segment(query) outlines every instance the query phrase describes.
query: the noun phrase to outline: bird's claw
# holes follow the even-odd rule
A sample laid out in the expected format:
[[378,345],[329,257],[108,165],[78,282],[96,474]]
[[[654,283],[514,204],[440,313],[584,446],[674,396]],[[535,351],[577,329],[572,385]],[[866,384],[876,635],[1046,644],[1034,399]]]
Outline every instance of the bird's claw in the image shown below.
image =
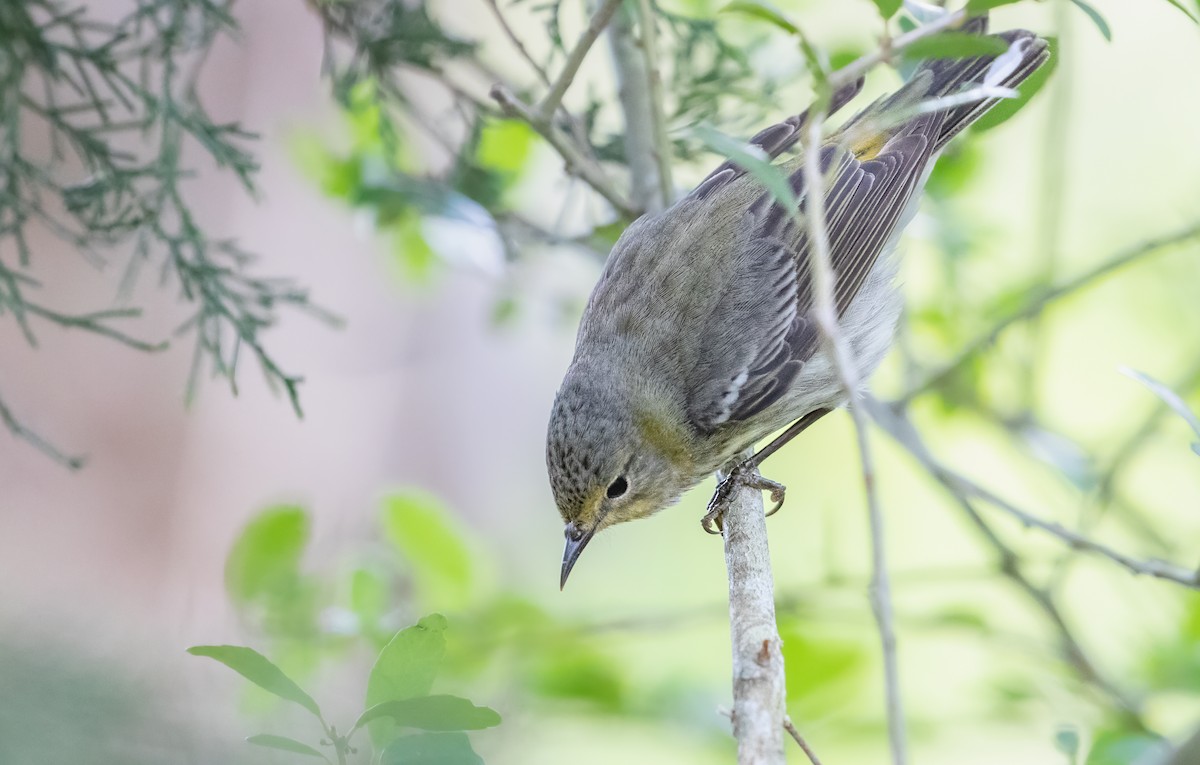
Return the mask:
[[726,505],[734,489],[739,486],[770,492],[770,498],[774,505],[765,515],[769,517],[777,512],[783,505],[787,488],[781,483],[765,478],[758,473],[752,459],[735,466],[727,476],[719,483],[715,492],[707,507],[707,513],[701,520],[702,527],[708,534],[719,535],[723,533],[723,521]]

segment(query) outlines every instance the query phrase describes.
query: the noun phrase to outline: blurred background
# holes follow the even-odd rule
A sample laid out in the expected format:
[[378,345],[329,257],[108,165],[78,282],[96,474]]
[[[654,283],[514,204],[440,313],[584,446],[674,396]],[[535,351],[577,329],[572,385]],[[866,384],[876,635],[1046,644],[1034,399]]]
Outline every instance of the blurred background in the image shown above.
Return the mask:
[[[544,429],[553,395],[572,354],[575,324],[609,246],[627,222],[524,123],[501,116],[487,96],[494,81],[534,104],[547,89],[484,1],[218,3],[93,0],[80,13],[113,24],[144,11],[141,56],[161,68],[177,53],[196,83],[176,91],[213,125],[238,124],[257,138],[185,130],[178,157],[160,151],[170,132],[97,132],[134,158],[176,161],[190,172],[178,183],[195,227],[258,256],[246,273],[291,279],[333,322],[293,296],[250,308],[270,320],[184,325],[206,299],[180,289],[188,250],[145,230],[177,225],[179,211],[144,217],[85,245],[30,213],[17,242],[18,206],[5,208],[0,275],[20,274],[0,291],[0,478],[0,762],[286,762],[298,755],[252,748],[240,739],[266,730],[320,746],[313,718],[185,649],[196,644],[248,644],[272,659],[317,700],[342,732],[363,709],[374,662],[395,632],[436,611],[447,620],[432,688],[496,709],[504,723],[469,737],[478,756],[492,763],[729,763],[730,655],[722,543],[699,529],[711,481],[656,518],[601,536],[560,594],[561,525],[543,472]],[[897,347],[871,384],[880,399],[901,402],[937,458],[1023,508],[1139,560],[1164,559],[1187,571],[1200,563],[1200,438],[1177,411],[1200,404],[1200,146],[1189,139],[1200,117],[1193,76],[1200,63],[1200,6],[1095,0],[1092,17],[1073,2],[1018,2],[993,11],[992,29],[1024,26],[1057,38],[1056,71],[1011,119],[963,137],[943,160],[902,246],[901,281],[908,309]],[[900,446],[876,429],[880,495],[887,521],[904,695],[915,762],[1159,763],[1200,725],[1200,598],[1184,584],[1139,576],[976,502],[979,522]],[[792,717],[826,763],[883,761],[886,736],[878,643],[866,594],[870,563],[865,507],[850,418],[839,411],[769,461],[768,474],[790,486],[787,508],[769,521]],[[655,13],[676,189],[682,193],[720,162],[692,130],[701,123],[740,137],[804,108],[813,84],[794,36],[705,0],[663,0]],[[87,102],[86,76],[39,54],[16,6],[0,12],[5,86],[6,205],[19,195],[17,153],[54,169],[42,188],[45,210],[88,229],[73,194],[108,177],[69,145],[56,160],[56,123],[75,112],[13,107],[44,92],[36,67],[67,72],[44,91]],[[565,96],[569,124],[624,196],[632,159],[609,39],[600,39]],[[837,66],[877,46],[885,24],[873,3],[788,0],[779,6]],[[580,2],[500,4],[499,11],[532,60],[555,77],[589,17]],[[142,314],[98,323],[168,349],[148,353],[37,310],[19,322],[17,284],[29,300],[69,315],[136,305]],[[72,27],[41,1],[25,8],[50,38]],[[901,82],[896,70],[881,66],[852,110]],[[1174,407],[1120,369],[1133,368],[1179,394]],[[258,165],[251,194],[238,178],[248,163],[220,148],[226,137]],[[255,342],[282,372],[264,384]],[[300,376],[298,418],[281,381]],[[195,262],[242,268],[218,251]],[[960,356],[1002,321],[997,337]],[[38,450],[19,426],[54,446]],[[617,28],[640,23],[622,8]]]

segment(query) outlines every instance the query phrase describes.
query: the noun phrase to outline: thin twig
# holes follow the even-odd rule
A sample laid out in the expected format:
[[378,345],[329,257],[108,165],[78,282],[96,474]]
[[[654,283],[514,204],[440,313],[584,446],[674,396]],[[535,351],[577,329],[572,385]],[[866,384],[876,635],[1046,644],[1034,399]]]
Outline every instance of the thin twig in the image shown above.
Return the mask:
[[657,27],[651,0],[639,0],[637,5],[641,32],[640,39],[645,65],[648,87],[648,96],[655,158],[657,163],[659,188],[661,193],[661,202],[664,209],[672,204],[674,195],[671,164],[672,156],[671,146],[667,134],[663,99],[662,76],[658,58]]
[[598,37],[609,23],[622,0],[604,0],[592,17],[585,31],[569,54],[562,71],[550,87],[549,91],[537,107],[537,113],[542,121],[546,122],[550,121],[575,77],[582,63]]
[[738,749],[738,765],[783,765],[786,759],[783,736],[786,702],[784,666],[776,620],[773,582],[763,500],[760,490],[740,486],[731,493],[724,509],[723,532],[729,583],[729,609],[732,650],[733,708],[731,718]]
[[967,17],[965,11],[959,10],[945,15],[929,23],[889,40],[885,39],[879,49],[864,55],[829,75],[827,82],[830,89],[834,91],[856,80],[879,64],[892,60],[895,55],[917,41],[959,24]]
[[1014,312],[998,321],[985,333],[972,342],[953,360],[928,376],[921,382],[897,399],[897,404],[905,404],[920,395],[938,386],[958,371],[977,354],[993,344],[1004,331],[1017,322],[1039,315],[1053,302],[1085,287],[1119,269],[1167,247],[1200,237],[1200,224],[1193,224],[1185,229],[1150,240],[1115,256],[1071,279],[1055,287],[1048,288]]
[[64,453],[44,438],[20,422],[1,398],[0,400],[0,420],[9,431],[13,437],[24,441],[50,458],[71,470],[78,470],[85,464],[85,458],[81,456],[72,456]]
[[566,164],[568,172],[579,177],[600,194],[621,214],[629,218],[636,218],[642,213],[614,188],[599,166],[589,161],[570,138],[517,97],[505,86],[498,84],[491,89],[491,96],[506,114],[525,121],[549,143],[560,155]]
[[1134,558],[1067,528],[1056,522],[1048,521],[1022,509],[939,462],[916,436],[915,428],[902,426],[907,422],[890,407],[867,399],[866,404],[876,422],[923,465],[932,475],[949,488],[964,495],[978,498],[1011,515],[1027,527],[1035,527],[1056,537],[1073,549],[1091,553],[1106,558],[1133,573],[1171,581],[1193,589],[1200,589],[1200,576],[1194,571],[1157,559],[1141,560]]
[[822,765],[820,759],[802,736],[790,717],[785,715],[784,720],[784,725],[785,729],[802,749],[812,765]]
[[544,85],[550,88],[552,84],[545,68],[534,59],[524,44],[512,28],[500,9],[497,0],[485,0],[496,18],[502,30],[523,58],[536,73]]
[[814,312],[829,354],[849,399],[849,410],[854,422],[870,521],[872,553],[872,581],[869,589],[872,608],[878,626],[883,656],[886,704],[892,765],[903,765],[907,760],[903,706],[900,692],[893,610],[887,568],[883,519],[875,483],[874,466],[870,449],[867,418],[861,407],[862,398],[857,369],[851,350],[841,335],[834,296],[835,288],[826,218],[824,191],[820,162],[825,114],[823,105],[814,115],[809,124],[804,168],[806,217],[812,244],[810,254],[815,296]]

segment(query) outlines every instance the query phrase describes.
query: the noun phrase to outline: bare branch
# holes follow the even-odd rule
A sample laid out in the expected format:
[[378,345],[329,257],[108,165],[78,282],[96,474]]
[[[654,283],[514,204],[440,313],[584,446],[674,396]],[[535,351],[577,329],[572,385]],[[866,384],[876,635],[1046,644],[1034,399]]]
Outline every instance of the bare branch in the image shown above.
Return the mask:
[[645,62],[648,87],[648,94],[654,151],[658,172],[658,179],[661,196],[661,204],[664,209],[672,204],[674,196],[671,165],[672,153],[666,129],[666,119],[663,103],[662,77],[659,62],[656,22],[651,0],[638,0],[638,12],[641,31],[640,40]]
[[966,11],[960,10],[945,15],[937,19],[890,40],[885,39],[877,50],[864,55],[829,75],[827,83],[831,90],[835,90],[852,82],[881,63],[892,60],[895,55],[917,41],[957,25],[966,19]]
[[532,56],[510,25],[500,9],[497,0],[485,0],[503,31],[513,45],[524,59],[537,74],[542,83],[549,88],[552,84],[546,71]]
[[549,91],[537,108],[537,113],[542,121],[549,122],[575,77],[586,56],[601,33],[608,25],[622,0],[603,0],[581,37],[569,54],[562,71],[551,86]]
[[598,165],[590,161],[570,138],[513,94],[505,86],[498,84],[491,89],[491,96],[506,114],[525,121],[549,143],[563,158],[568,172],[579,177],[600,194],[621,214],[630,218],[637,218],[641,213],[628,200],[613,187]]
[[783,741],[786,695],[784,665],[776,622],[773,582],[763,501],[761,491],[738,485],[730,495],[724,511],[725,554],[729,580],[729,603],[733,669],[733,732],[738,744],[738,765],[783,765],[786,760]]
[[9,431],[13,437],[24,441],[43,453],[51,459],[72,470],[78,470],[85,464],[85,458],[64,453],[44,438],[20,422],[1,398],[0,401],[0,420]]
[[643,50],[635,39],[631,17],[622,11],[613,21],[608,34],[616,76],[619,100],[624,118],[624,140],[626,161],[630,174],[630,195],[635,206],[650,212],[656,212],[664,209],[662,165],[669,160],[669,153],[656,147],[655,102],[652,94],[650,67]]
[[1139,560],[1064,527],[1060,523],[1045,520],[1016,506],[987,489],[940,463],[927,449],[912,425],[892,408],[873,400],[866,400],[866,405],[876,422],[887,431],[936,478],[956,493],[980,499],[1015,517],[1026,527],[1036,527],[1056,537],[1073,549],[1091,553],[1108,559],[1135,574],[1149,576],[1175,582],[1192,589],[1200,589],[1200,576],[1197,572],[1160,560]]
[[808,744],[790,718],[790,716],[785,716],[784,721],[784,726],[787,731],[802,749],[812,765],[823,765],[815,752]]
[[1016,311],[1000,320],[989,330],[970,344],[952,361],[930,375],[899,398],[896,403],[903,404],[939,385],[959,370],[973,357],[994,343],[1005,330],[1017,322],[1039,315],[1053,302],[1085,287],[1119,269],[1170,246],[1178,244],[1200,237],[1200,224],[1193,224],[1185,229],[1153,239],[1117,255],[1085,272],[1057,286],[1047,289]]
[[814,311],[826,348],[849,399],[849,410],[854,421],[870,520],[872,553],[872,582],[868,590],[881,641],[885,678],[885,689],[891,756],[894,765],[903,765],[907,760],[903,708],[899,685],[894,618],[887,568],[883,521],[875,483],[874,468],[870,447],[867,418],[861,407],[862,391],[851,349],[841,336],[834,297],[835,279],[832,267],[820,160],[825,114],[824,104],[810,120],[804,167],[806,219],[812,244],[810,264],[813,270],[815,301]]

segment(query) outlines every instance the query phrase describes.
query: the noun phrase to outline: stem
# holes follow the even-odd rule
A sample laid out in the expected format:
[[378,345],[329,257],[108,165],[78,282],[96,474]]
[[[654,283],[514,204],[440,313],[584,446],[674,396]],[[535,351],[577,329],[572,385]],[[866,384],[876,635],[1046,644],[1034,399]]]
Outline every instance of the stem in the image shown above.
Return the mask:
[[805,180],[805,207],[810,236],[815,300],[814,311],[826,348],[849,399],[849,409],[854,423],[869,517],[872,549],[872,579],[869,589],[870,599],[880,638],[884,668],[885,691],[891,758],[894,765],[903,765],[907,760],[903,707],[900,691],[893,609],[887,567],[883,519],[877,492],[866,417],[861,405],[862,394],[857,367],[850,348],[840,333],[834,296],[835,276],[832,268],[820,160],[825,112],[822,106],[814,115],[809,124],[804,168]]
[[553,116],[567,90],[573,81],[586,56],[600,34],[609,23],[622,0],[604,0],[591,19],[583,34],[569,54],[562,71],[551,87],[549,92],[537,107],[537,113],[542,120],[549,121]]

